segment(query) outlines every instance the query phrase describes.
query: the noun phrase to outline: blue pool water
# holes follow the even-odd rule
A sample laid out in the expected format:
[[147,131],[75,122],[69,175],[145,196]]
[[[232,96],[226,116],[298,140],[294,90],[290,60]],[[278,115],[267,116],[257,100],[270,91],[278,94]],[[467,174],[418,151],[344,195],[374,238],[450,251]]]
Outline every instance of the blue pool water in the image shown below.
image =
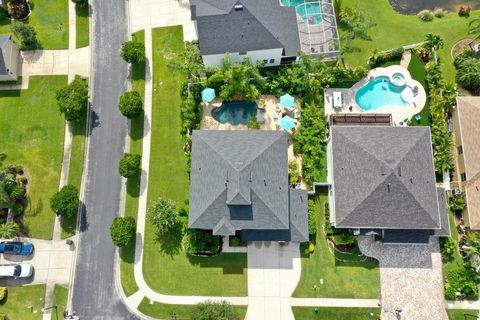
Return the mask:
[[234,102],[223,102],[221,106],[213,109],[211,113],[213,118],[222,124],[229,123],[233,125],[243,124],[247,124],[251,117],[257,115],[257,106],[254,102],[239,101]]
[[284,6],[295,7],[297,12],[303,19],[308,21],[308,23],[313,24],[318,24],[322,22],[322,15],[321,2],[318,0],[281,0],[281,4]]
[[392,84],[387,76],[380,76],[369,82],[355,93],[355,99],[358,106],[367,111],[370,110],[375,110],[386,105],[396,105],[402,107],[408,107],[410,104],[404,100],[401,95],[402,92],[405,88],[405,86],[396,86]]

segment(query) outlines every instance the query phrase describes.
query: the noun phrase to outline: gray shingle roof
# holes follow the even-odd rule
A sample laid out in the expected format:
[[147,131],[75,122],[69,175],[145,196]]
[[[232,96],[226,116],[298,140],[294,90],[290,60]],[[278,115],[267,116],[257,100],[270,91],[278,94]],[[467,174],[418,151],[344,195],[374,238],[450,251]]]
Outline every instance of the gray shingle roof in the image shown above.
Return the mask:
[[438,199],[440,216],[441,224],[441,229],[437,230],[434,231],[434,235],[437,236],[443,236],[447,237],[451,235],[450,225],[450,221],[449,221],[447,204],[446,195],[445,189],[443,188],[438,187],[437,190]]
[[429,127],[339,127],[333,126],[331,130],[334,202],[335,214],[335,227],[340,228],[420,229],[440,229],[441,225],[434,169],[430,132]]
[[10,40],[11,42],[11,36],[9,35],[0,35],[0,75],[7,75],[9,74],[5,63],[5,59],[3,53],[4,47]]
[[306,191],[294,191],[291,198],[288,183],[287,133],[272,131],[222,131],[194,130],[192,137],[189,228],[211,229],[215,235],[232,235],[237,230],[289,230],[292,224],[295,229],[295,238],[301,238],[306,232],[308,237],[308,226],[303,220],[307,218]]
[[[192,19],[197,21],[197,26],[200,50],[202,55],[215,54],[222,54],[226,52],[243,52],[247,51],[280,48],[284,49],[285,56],[296,56],[300,50],[300,43],[295,8],[280,6],[279,0],[190,0],[192,11]],[[234,10],[235,3],[243,5],[243,10]]]

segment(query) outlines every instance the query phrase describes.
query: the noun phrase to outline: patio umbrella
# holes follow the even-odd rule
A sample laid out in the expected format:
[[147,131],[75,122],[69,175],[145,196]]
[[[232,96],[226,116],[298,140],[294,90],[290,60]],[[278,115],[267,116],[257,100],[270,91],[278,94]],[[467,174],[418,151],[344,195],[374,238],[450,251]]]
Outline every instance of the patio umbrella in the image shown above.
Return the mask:
[[294,109],[295,101],[294,97],[288,94],[287,94],[280,96],[280,103],[287,109],[292,110]]
[[201,94],[202,98],[202,101],[206,102],[210,102],[215,99],[216,95],[215,94],[215,90],[207,87],[203,90],[202,90]]
[[284,131],[289,131],[295,127],[295,120],[291,117],[289,115],[285,115],[278,123],[281,129],[286,130]]

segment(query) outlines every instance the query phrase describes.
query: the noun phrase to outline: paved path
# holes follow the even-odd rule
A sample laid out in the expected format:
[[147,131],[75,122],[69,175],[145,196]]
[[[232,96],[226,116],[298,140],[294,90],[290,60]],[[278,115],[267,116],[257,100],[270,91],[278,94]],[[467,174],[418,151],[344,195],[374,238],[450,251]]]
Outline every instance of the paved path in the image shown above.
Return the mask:
[[382,305],[381,320],[395,320],[394,310],[400,307],[402,319],[448,320],[445,310],[446,306],[444,298],[441,255],[437,238],[431,237],[429,245],[391,245],[375,242],[372,237],[358,237],[360,250],[366,255],[379,260],[381,287]]

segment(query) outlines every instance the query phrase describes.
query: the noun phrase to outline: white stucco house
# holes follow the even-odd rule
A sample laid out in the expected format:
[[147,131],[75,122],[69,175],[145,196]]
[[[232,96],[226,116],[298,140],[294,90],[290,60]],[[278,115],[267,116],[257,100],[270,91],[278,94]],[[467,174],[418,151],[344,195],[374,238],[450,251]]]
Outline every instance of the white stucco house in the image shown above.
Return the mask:
[[13,40],[11,35],[0,35],[0,81],[16,81],[18,77],[19,66],[18,68],[20,54],[19,51],[19,47]]

